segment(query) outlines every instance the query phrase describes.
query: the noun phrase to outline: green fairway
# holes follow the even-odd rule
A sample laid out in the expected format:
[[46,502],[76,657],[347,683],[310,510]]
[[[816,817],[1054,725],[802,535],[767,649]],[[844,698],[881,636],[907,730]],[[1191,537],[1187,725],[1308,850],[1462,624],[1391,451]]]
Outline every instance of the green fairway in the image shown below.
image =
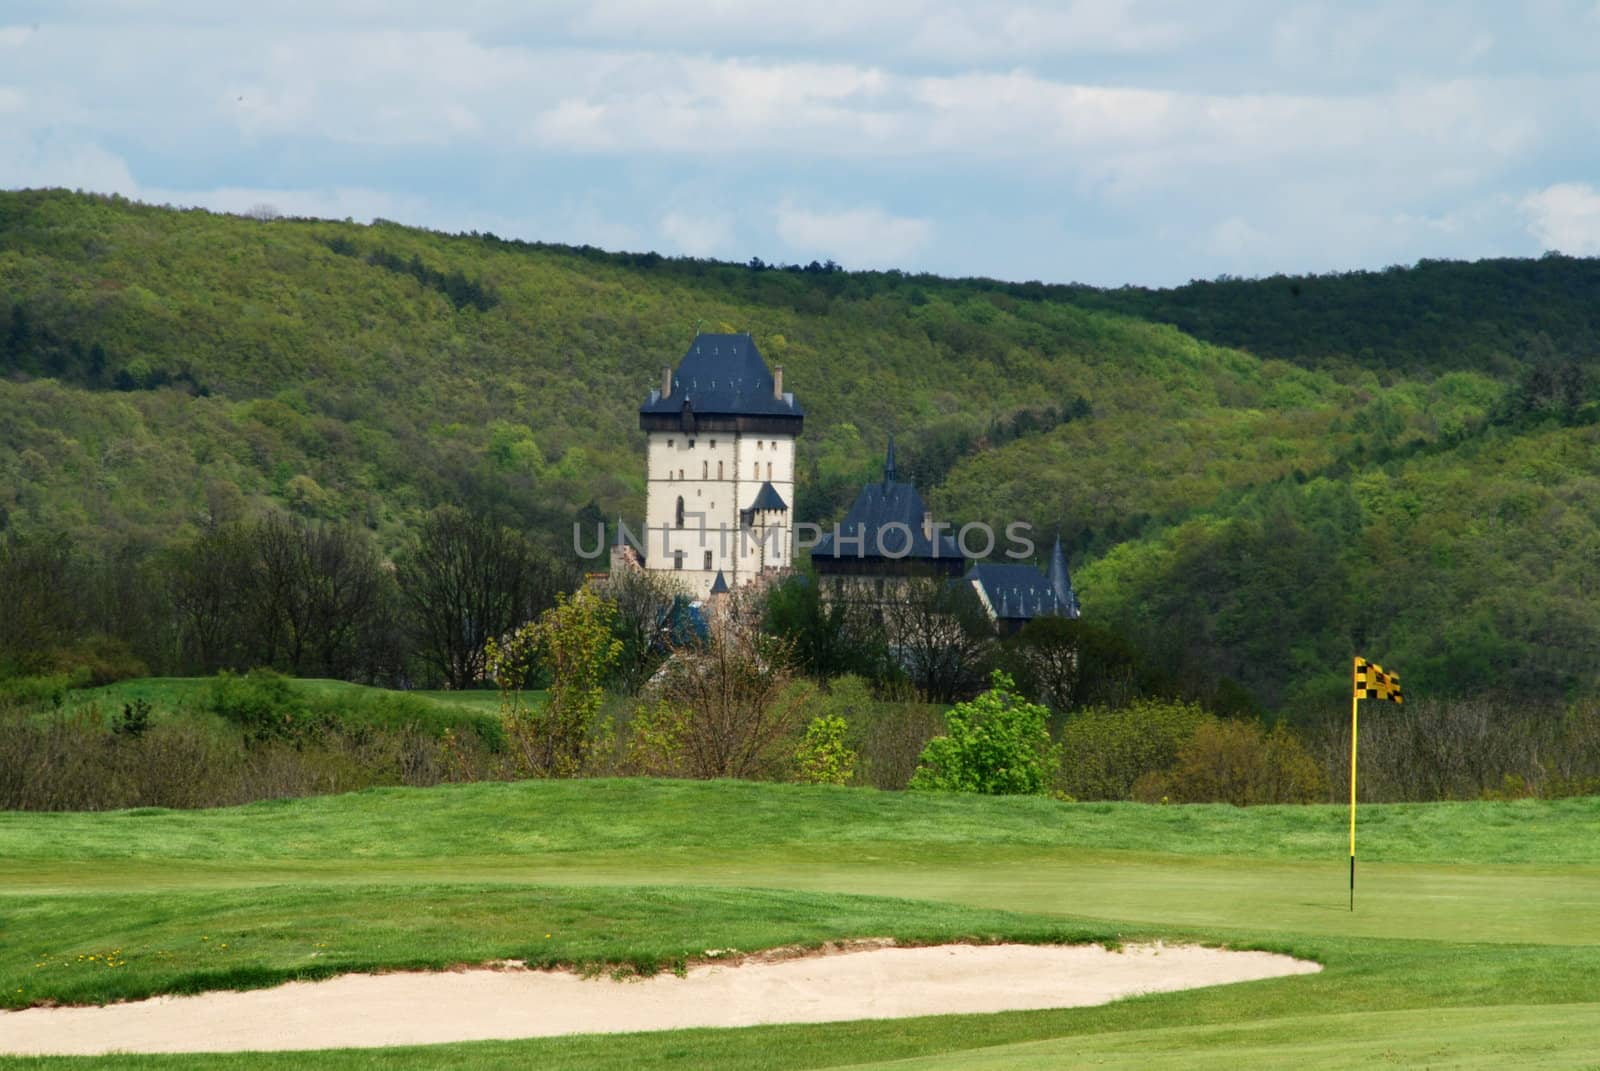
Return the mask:
[[[1342,809],[1089,805],[736,783],[597,781],[469,785],[369,792],[211,811],[0,815],[0,977],[7,1006],[238,986],[385,966],[437,967],[494,960],[671,967],[710,948],[753,948],[885,934],[908,939],[1190,939],[1283,950],[1325,963],[1323,974],[1126,1001],[1102,1008],[976,1017],[444,1046],[398,1060],[437,1066],[624,1066],[831,1067],[915,1058],[910,1067],[1183,1066],[1361,1066],[1372,1061],[1481,1066],[1579,1066],[1600,1044],[1600,800],[1366,807],[1357,911],[1347,910]],[[234,1056],[219,1066],[304,1067],[304,1056]],[[370,1066],[374,1054],[318,1054],[313,1066]],[[153,1057],[135,1066],[202,1067],[194,1058]]]

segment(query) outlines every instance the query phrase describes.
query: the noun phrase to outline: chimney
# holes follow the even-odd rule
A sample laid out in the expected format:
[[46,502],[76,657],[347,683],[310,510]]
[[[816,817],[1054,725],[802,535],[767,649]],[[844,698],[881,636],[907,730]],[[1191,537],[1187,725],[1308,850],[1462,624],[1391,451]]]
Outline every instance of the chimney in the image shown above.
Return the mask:
[[773,374],[774,390],[774,397],[781,401],[783,398],[783,366],[775,366]]
[[661,398],[667,398],[671,396],[672,390],[672,370],[670,366],[663,368]]

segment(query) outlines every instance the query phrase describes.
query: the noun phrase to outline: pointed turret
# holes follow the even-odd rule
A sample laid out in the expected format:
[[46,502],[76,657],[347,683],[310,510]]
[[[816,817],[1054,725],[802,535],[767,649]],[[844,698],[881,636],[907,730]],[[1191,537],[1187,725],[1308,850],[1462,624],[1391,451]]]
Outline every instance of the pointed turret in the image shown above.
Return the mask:
[[729,587],[723,572],[719,569],[710,590],[710,595],[726,595],[729,591]]
[[1075,619],[1080,616],[1079,604],[1070,577],[1060,537],[1058,532],[1054,543],[1047,575],[1063,616]]
[[897,482],[897,473],[895,455],[894,438],[892,433],[889,437],[884,470],[883,482],[886,487],[891,484]]

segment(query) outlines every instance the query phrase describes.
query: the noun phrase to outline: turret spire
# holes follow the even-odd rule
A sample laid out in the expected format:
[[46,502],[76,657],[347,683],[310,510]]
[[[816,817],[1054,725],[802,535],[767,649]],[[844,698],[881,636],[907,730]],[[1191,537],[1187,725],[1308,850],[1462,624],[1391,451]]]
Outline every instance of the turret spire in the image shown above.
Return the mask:
[[1077,598],[1073,588],[1058,530],[1052,552],[1048,572],[1048,578],[1063,616],[1076,619],[1081,615]]
[[883,481],[886,486],[897,481],[897,474],[895,458],[894,436],[890,434],[888,442]]

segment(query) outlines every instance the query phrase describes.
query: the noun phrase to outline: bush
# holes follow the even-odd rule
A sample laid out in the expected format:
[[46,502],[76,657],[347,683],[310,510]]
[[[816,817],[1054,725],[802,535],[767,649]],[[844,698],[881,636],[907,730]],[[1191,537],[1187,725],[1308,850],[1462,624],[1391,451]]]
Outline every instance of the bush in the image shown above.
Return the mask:
[[947,733],[930,740],[922,752],[916,772],[908,786],[914,790],[934,790],[997,794],[1044,794],[1049,790],[1051,773],[1058,756],[1058,749],[1052,746],[1048,731],[1048,709],[1016,695],[1014,681],[1001,671],[992,672],[989,689],[968,702],[956,704],[946,715]]
[[303,735],[317,724],[303,697],[288,678],[269,669],[255,669],[242,676],[224,671],[210,685],[204,705],[206,709],[245,731],[248,737],[255,740],[288,739]]
[[1196,727],[1192,736],[1180,749],[1175,763],[1168,772],[1148,774],[1135,785],[1134,796],[1146,802],[1167,801],[1183,803],[1225,802],[1240,806],[1275,803],[1306,803],[1327,799],[1328,786],[1321,770],[1291,730],[1281,724],[1268,732],[1255,720],[1220,719],[1208,716]]
[[1116,709],[1090,707],[1067,719],[1062,734],[1063,761],[1057,787],[1079,800],[1126,800],[1134,797],[1134,786],[1142,777],[1163,772],[1176,762],[1180,750],[1207,716],[1198,705],[1150,698]]
[[825,715],[814,718],[809,724],[801,741],[795,752],[796,780],[802,783],[840,785],[848,783],[854,775],[858,759],[857,753],[847,742],[848,725],[842,717]]

